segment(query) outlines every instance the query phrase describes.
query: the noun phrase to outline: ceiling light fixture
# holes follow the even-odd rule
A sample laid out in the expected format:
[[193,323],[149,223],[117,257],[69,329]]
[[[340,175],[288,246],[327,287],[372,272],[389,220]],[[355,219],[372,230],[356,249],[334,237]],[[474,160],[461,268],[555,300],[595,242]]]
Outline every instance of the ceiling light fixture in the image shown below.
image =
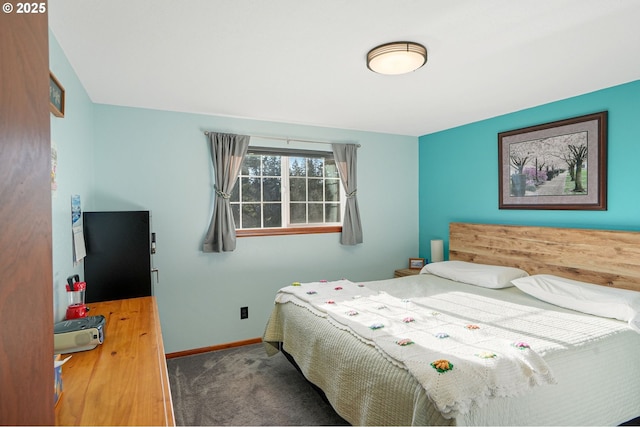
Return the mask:
[[392,42],[377,47],[369,51],[367,55],[367,67],[371,70],[377,73],[391,75],[403,74],[411,72],[423,66],[427,60],[427,52],[425,47],[419,44],[411,42]]

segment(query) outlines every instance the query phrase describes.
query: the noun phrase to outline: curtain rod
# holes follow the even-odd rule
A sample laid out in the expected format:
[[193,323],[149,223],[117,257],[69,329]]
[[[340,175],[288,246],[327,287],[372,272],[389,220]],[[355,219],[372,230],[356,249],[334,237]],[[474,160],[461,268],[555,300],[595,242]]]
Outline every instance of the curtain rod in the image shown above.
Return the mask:
[[[324,144],[328,144],[330,145],[334,143],[329,141],[310,140],[294,138],[276,137],[272,136],[254,135],[248,135],[251,137],[266,139],[285,141],[288,143],[293,141],[298,142],[313,143]],[[212,132],[208,131],[204,131],[204,135],[208,135]],[[355,144],[358,148],[362,146],[359,144]]]

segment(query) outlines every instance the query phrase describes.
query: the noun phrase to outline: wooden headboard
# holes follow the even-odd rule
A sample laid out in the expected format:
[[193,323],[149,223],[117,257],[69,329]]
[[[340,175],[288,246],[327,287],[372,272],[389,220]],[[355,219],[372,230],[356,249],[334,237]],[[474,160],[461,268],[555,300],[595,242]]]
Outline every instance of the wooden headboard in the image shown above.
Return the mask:
[[450,223],[449,250],[449,259],[522,268],[530,274],[550,274],[596,284],[640,291],[640,231],[617,231],[582,229],[461,223]]

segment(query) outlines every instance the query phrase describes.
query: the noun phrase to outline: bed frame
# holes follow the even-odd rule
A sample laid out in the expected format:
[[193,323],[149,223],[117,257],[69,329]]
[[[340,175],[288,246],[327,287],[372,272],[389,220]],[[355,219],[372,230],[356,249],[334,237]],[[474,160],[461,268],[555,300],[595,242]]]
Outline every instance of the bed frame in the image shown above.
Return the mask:
[[615,231],[587,229],[504,225],[461,223],[450,223],[449,259],[496,265],[510,266],[520,268],[532,274],[552,274],[572,279],[601,285],[640,291],[640,231]]

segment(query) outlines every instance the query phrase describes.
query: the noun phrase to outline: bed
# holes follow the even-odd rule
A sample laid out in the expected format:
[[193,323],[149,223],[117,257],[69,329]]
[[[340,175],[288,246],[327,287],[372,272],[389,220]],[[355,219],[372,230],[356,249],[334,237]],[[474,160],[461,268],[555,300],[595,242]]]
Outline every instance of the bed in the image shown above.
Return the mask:
[[[586,311],[594,307],[616,312],[625,310],[628,294],[640,291],[640,233],[635,232],[458,223],[450,223],[449,260],[455,263],[432,263],[432,269],[438,267],[477,266],[499,266],[528,273],[513,281],[523,285],[503,288],[479,286],[456,274],[453,279],[435,270],[412,276],[362,283],[339,280],[291,284],[279,292],[263,338],[267,352],[286,351],[309,381],[321,389],[338,414],[354,425],[618,425],[640,415],[640,334],[633,322],[597,316],[547,302],[528,294],[532,279],[551,277],[599,285],[583,302]],[[616,305],[618,293],[622,295],[622,306]],[[609,299],[608,291],[614,292],[614,300]]]

